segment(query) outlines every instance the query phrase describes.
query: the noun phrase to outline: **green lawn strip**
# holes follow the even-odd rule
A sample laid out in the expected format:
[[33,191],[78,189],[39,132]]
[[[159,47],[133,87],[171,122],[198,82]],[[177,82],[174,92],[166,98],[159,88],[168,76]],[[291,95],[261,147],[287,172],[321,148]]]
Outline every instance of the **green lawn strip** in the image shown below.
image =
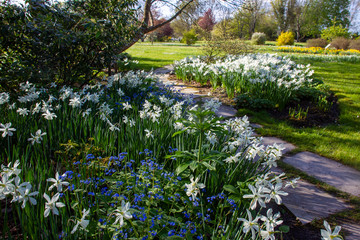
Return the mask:
[[341,114],[338,123],[329,125],[324,127],[302,128],[296,128],[284,121],[275,120],[265,112],[257,112],[245,110],[240,110],[239,115],[247,114],[251,116],[251,121],[264,125],[264,129],[258,129],[258,132],[263,135],[277,136],[298,146],[301,150],[314,152],[326,157],[336,160],[360,170],[360,138],[360,65],[358,64],[339,62],[341,63],[331,62],[325,63],[307,60],[300,63],[306,64],[310,63],[315,71],[315,77],[324,81],[338,97]]
[[202,51],[200,45],[192,46],[187,46],[183,44],[177,43],[171,43],[176,45],[161,43],[163,44],[155,43],[152,45],[148,43],[137,43],[126,51],[131,55],[133,60],[140,61],[136,68],[137,69],[142,69],[148,71],[168,65],[173,64],[175,60],[180,60],[186,57],[200,55]]

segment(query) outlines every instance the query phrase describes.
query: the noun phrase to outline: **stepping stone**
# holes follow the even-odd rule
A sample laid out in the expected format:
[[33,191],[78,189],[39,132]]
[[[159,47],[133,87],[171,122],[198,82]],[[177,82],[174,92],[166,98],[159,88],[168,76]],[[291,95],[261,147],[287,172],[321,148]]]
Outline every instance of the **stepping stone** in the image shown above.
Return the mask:
[[356,170],[333,160],[328,159],[315,154],[310,152],[302,152],[293,156],[287,157],[283,161],[320,180],[340,190],[356,196],[360,197],[360,172]]
[[262,128],[263,128],[263,126],[259,124],[255,123],[250,123],[250,126],[255,129]]
[[224,105],[222,104],[216,113],[217,116],[222,117],[235,117],[237,113],[237,110],[230,106]]
[[295,149],[296,147],[294,145],[283,140],[275,137],[263,137],[263,142],[262,144],[266,146],[269,145],[273,145],[275,143],[279,145],[280,144],[282,144],[285,149],[281,151],[283,155]]
[[153,73],[158,75],[159,74],[168,74],[173,71],[173,67],[170,65],[166,66],[162,67],[164,68],[159,68],[154,70]]
[[283,190],[290,195],[282,197],[284,205],[304,224],[310,223],[312,220],[317,219],[325,218],[332,214],[348,209],[350,206],[346,204],[343,200],[336,198],[326,192],[319,189],[314,185],[307,182],[303,180],[299,180],[296,185],[296,188],[288,187]]
[[359,240],[360,238],[360,226],[359,224],[344,222],[340,222],[339,224],[342,228],[342,232],[343,230],[347,231],[347,236],[346,234],[345,240]]

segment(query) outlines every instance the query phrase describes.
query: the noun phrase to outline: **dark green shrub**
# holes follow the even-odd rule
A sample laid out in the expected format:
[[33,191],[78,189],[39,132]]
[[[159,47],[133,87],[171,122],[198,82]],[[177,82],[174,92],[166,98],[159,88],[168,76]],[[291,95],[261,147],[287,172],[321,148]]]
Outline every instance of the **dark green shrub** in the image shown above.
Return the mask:
[[348,49],[350,44],[350,40],[343,37],[337,37],[339,38],[335,38],[331,43],[331,46],[337,49],[341,49],[346,50]]
[[[130,0],[125,7],[124,3],[111,3],[107,1],[89,1],[72,1],[51,5],[47,2],[41,1],[29,1],[25,7],[4,3],[0,4],[0,29],[1,33],[0,38],[1,65],[0,72],[0,88],[6,91],[10,91],[21,82],[28,81],[34,83],[46,84],[54,81],[58,83],[69,84],[75,83],[84,84],[96,77],[99,72],[105,69],[111,70],[121,47],[132,39],[134,32],[131,23],[136,21],[135,12],[129,11]],[[118,14],[122,10],[126,11],[126,14]]]
[[328,43],[325,39],[319,38],[315,38],[317,39],[311,39],[307,40],[306,45],[306,47],[310,48],[311,47],[318,47],[325,48],[328,44]]

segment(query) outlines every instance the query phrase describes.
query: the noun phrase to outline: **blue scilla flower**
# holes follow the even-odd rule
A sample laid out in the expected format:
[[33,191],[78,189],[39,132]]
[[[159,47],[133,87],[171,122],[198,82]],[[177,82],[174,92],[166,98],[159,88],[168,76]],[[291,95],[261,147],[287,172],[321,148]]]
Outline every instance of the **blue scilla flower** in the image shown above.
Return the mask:
[[74,184],[70,185],[69,184],[68,189],[69,191],[73,191],[75,186],[74,185]]
[[95,159],[95,156],[92,154],[88,154],[86,157],[87,160]]
[[139,220],[144,222],[147,218],[147,216],[144,212],[141,216],[140,218],[139,216]]
[[66,171],[64,175],[68,178],[70,179],[74,178],[73,177],[74,172],[72,171]]
[[168,236],[174,236],[175,235],[175,231],[173,230],[171,230],[168,232]]
[[88,192],[88,195],[91,196],[95,196],[95,193],[93,192]]

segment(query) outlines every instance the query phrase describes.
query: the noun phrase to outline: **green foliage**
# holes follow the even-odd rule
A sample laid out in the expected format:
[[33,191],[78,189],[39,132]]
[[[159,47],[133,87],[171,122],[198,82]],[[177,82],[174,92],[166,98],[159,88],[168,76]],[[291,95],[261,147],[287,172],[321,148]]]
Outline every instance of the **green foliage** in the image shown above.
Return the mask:
[[31,1],[24,7],[2,3],[0,7],[2,13],[0,17],[1,26],[0,47],[1,56],[0,83],[1,88],[8,91],[23,81],[46,84],[55,81],[59,83],[68,84],[76,82],[83,84],[87,83],[95,77],[103,69],[111,69],[119,49],[131,40],[134,33],[136,20],[135,13],[132,7],[136,1],[130,0],[119,3],[112,1],[101,1],[87,0],[82,2],[77,1],[51,5],[42,1]]
[[341,25],[335,25],[336,22],[334,21],[332,26],[322,30],[321,33],[321,38],[331,41],[338,37],[342,37],[347,38],[350,36],[348,29],[344,27]]
[[186,43],[187,45],[191,45],[195,44],[198,39],[197,40],[197,35],[195,31],[195,29],[191,29],[191,30],[184,33],[183,36],[183,37],[181,41],[182,43]]
[[266,40],[266,34],[264,33],[259,32],[255,32],[252,36],[251,39],[252,43],[256,45],[261,45],[265,44]]
[[211,34],[213,38],[224,39],[234,38],[237,35],[235,34],[234,34],[232,21],[229,19],[225,19],[219,22],[215,25],[213,30],[212,30]]
[[278,38],[277,40],[277,44],[278,46],[289,45],[294,45],[294,37],[295,37],[293,32],[282,32]]
[[299,104],[297,108],[289,108],[289,115],[290,119],[295,120],[302,121],[306,120],[308,113],[309,108],[306,109],[306,110],[301,107],[300,106]]
[[321,111],[325,112],[329,112],[329,111],[331,108],[333,104],[331,104],[333,103],[328,101],[326,96],[319,96],[317,100],[317,106]]
[[271,109],[275,107],[275,104],[271,101],[267,99],[254,98],[249,95],[249,94],[246,93],[244,94],[237,95],[235,99],[237,107],[240,108],[244,108],[256,110]]
[[318,47],[325,48],[328,44],[328,43],[325,39],[319,38],[315,38],[317,39],[311,39],[307,40],[306,45],[307,48],[314,47]]

